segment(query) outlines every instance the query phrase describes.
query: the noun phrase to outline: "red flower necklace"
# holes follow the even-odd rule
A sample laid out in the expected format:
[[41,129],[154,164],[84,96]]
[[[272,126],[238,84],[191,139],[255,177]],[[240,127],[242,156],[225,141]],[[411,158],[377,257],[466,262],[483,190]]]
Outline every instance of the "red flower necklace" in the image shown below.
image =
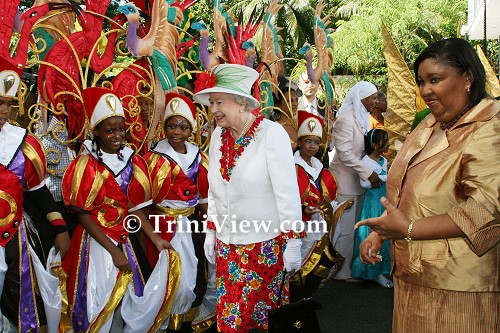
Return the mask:
[[229,181],[234,167],[238,158],[241,156],[244,150],[250,143],[254,138],[256,130],[259,125],[264,117],[261,115],[256,118],[256,119],[246,133],[236,140],[232,136],[229,130],[225,128],[222,129],[221,134],[221,145],[220,149],[221,153],[220,164],[220,171],[223,179]]

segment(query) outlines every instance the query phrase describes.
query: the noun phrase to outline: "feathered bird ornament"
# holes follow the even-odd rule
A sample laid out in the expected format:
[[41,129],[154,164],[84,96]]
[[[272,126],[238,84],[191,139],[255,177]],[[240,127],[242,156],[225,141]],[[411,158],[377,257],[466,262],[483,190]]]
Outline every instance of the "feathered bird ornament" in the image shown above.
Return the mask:
[[279,78],[283,77],[285,72],[284,63],[280,60],[284,58],[280,44],[280,37],[278,33],[281,29],[274,24],[273,19],[284,5],[278,4],[278,0],[274,0],[265,12],[262,22],[262,38],[260,52],[261,57],[260,62],[268,65],[261,73],[261,79],[259,87],[261,92],[262,108],[263,112],[266,117],[270,117],[271,108],[275,105],[273,94],[279,94]]
[[283,59],[283,55],[280,43],[280,37],[277,33],[282,29],[273,24],[273,18],[284,5],[277,4],[279,0],[274,0],[269,6],[267,11],[265,12],[262,25],[263,30],[262,32],[261,61],[267,64],[270,69],[270,73],[264,72],[261,79],[272,82],[272,91],[277,94],[278,78],[284,76],[285,69],[283,62],[278,60]]
[[168,22],[168,3],[164,0],[154,0],[151,12],[151,24],[148,32],[142,39],[136,34],[140,25],[139,19],[140,15],[139,11],[135,5],[130,3],[118,7],[118,10],[126,15],[128,21],[128,25],[126,35],[126,45],[131,54],[135,57],[150,57],[152,65],[164,91],[170,90],[176,88],[176,71],[177,65],[176,50],[176,46],[179,42],[179,35],[175,27]]
[[205,70],[211,70],[216,65],[229,62],[229,58],[227,50],[229,46],[225,37],[227,35],[228,23],[231,24],[232,20],[225,11],[223,5],[220,0],[214,0],[214,32],[215,44],[212,52],[209,52],[208,48],[210,41],[209,34],[207,27],[203,21],[192,24],[192,28],[200,32],[199,60]]
[[70,6],[66,3],[44,3],[40,5],[34,6],[29,9],[20,16],[22,23],[21,27],[17,23],[17,28],[20,29],[20,33],[19,40],[16,46],[12,51],[10,48],[10,44],[17,15],[18,20],[19,18],[17,11],[20,1],[21,0],[17,0],[13,1],[2,1],[0,8],[0,37],[1,41],[0,50],[0,55],[3,59],[20,68],[24,69],[27,60],[31,29],[35,23],[49,11],[62,9]]
[[317,3],[314,19],[314,35],[317,54],[317,63],[316,68],[313,68],[313,62],[312,49],[307,42],[299,52],[305,56],[308,76],[313,83],[322,81],[325,91],[327,108],[331,107],[334,101],[334,86],[333,79],[330,73],[330,68],[333,62],[333,57],[331,53],[331,49],[333,46],[333,42],[330,34],[333,30],[328,27],[329,23],[329,16],[321,17],[325,6],[323,0],[322,0]]
[[[42,100],[53,105],[57,110],[63,106],[68,117],[68,131],[70,139],[82,135],[85,121],[85,115],[82,111],[81,101],[74,96],[78,95],[79,89],[87,86],[87,80],[92,79],[89,67],[96,73],[101,73],[113,63],[117,33],[121,23],[125,21],[125,17],[121,14],[115,18],[111,27],[114,31],[109,32],[106,48],[102,53],[98,52],[98,44],[103,37],[101,33],[107,8],[111,0],[94,1],[86,0],[85,12],[80,6],[72,6],[83,29],[74,33],[54,44],[40,65],[38,79],[38,85]],[[82,64],[85,58],[90,63],[83,73]]]
[[[32,33],[33,41],[38,45],[38,58],[42,60],[50,48],[57,42],[75,31],[75,24],[76,20],[75,15],[75,9],[71,10],[54,15],[50,12],[42,16],[36,25],[38,26],[42,23],[43,27],[34,27]],[[33,7],[52,2],[50,0],[34,0]],[[77,4],[72,4],[67,0],[59,0],[58,3],[64,3],[71,7],[76,8]],[[23,22],[19,14],[19,20],[16,19],[16,25],[13,27],[19,26],[17,32],[19,32]]]
[[226,21],[227,28],[224,32],[224,37],[228,46],[228,54],[230,63],[246,65],[253,68],[253,66],[256,56],[255,45],[253,41],[253,38],[258,28],[264,14],[263,10],[259,16],[256,15],[256,8],[254,8],[246,25],[243,22],[243,12],[241,9],[238,19],[237,26],[233,30],[228,21]]

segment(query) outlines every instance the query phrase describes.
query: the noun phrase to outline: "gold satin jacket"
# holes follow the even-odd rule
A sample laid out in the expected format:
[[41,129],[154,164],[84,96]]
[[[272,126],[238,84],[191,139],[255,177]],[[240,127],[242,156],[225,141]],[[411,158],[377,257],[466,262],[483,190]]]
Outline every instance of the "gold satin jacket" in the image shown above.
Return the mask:
[[388,172],[387,189],[388,199],[407,215],[410,220],[447,213],[462,231],[466,234],[466,238],[456,238],[416,241],[397,240],[392,243],[393,272],[396,276],[409,283],[439,289],[482,292],[499,291],[500,243],[499,213],[500,209],[500,103],[491,99],[484,99],[441,136],[432,147],[428,147],[422,152],[432,134],[436,119],[431,115],[427,116],[408,137]]

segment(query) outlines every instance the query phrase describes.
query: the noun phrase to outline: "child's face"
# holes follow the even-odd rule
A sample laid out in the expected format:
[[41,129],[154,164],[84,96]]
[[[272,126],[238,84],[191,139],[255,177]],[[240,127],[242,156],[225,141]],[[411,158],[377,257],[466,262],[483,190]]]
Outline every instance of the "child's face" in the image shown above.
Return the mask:
[[298,141],[299,146],[301,150],[301,155],[304,159],[305,158],[309,159],[317,153],[320,147],[321,141],[319,137],[311,135],[307,135],[300,138]]
[[388,151],[389,147],[389,140],[387,140],[384,144],[384,139],[382,138],[378,144],[376,148],[379,152],[381,154],[386,153]]
[[184,146],[184,142],[188,139],[191,134],[191,125],[184,117],[175,115],[177,116],[172,116],[166,121],[165,126],[165,130],[166,136],[171,146],[175,148],[176,146],[180,145]]
[[121,145],[125,142],[126,127],[125,126],[125,118],[117,116],[113,116],[104,120],[98,124],[94,130],[94,134],[99,142],[101,150],[107,153],[112,154],[117,153],[121,149]]
[[150,110],[152,106],[153,102],[149,97],[138,97],[138,101],[140,109],[140,116],[142,120],[145,124],[149,122]]

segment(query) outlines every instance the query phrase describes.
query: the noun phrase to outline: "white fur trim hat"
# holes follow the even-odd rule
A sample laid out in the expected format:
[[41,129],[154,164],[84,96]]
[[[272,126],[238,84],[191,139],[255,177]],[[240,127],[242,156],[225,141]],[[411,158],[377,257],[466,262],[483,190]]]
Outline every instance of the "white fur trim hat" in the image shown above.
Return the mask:
[[0,97],[16,98],[20,83],[22,74],[22,69],[20,69],[4,59],[0,57]]
[[319,137],[321,140],[323,133],[323,122],[321,118],[315,115],[303,110],[298,110],[298,138],[310,135]]
[[221,65],[214,66],[211,71],[206,71],[197,75],[197,79],[195,82],[195,93],[193,97],[193,100],[203,105],[210,105],[209,101],[210,93],[227,93],[246,97],[251,101],[251,105],[248,105],[253,109],[258,108],[261,104],[256,98],[251,95],[251,88],[259,76],[258,72],[247,66],[236,64],[219,64]]
[[91,87],[83,90],[82,95],[86,112],[89,120],[91,129],[94,130],[97,125],[102,121],[110,117],[119,116],[125,118],[123,107],[119,98],[110,89],[99,87]]
[[190,124],[193,132],[196,131],[196,119],[195,121],[196,109],[194,103],[187,97],[183,95],[175,93],[168,93],[165,97],[165,104],[166,104],[164,116],[164,121],[173,116],[181,116],[185,118]]

